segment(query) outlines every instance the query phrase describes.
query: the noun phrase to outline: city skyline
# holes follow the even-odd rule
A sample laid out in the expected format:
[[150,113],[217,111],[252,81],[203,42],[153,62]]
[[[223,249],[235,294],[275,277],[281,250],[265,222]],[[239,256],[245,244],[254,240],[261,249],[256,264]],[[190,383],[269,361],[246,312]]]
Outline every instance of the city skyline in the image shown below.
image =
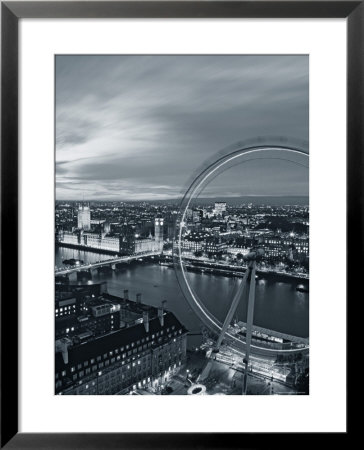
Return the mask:
[[[194,206],[198,204],[211,204],[217,201],[225,201],[229,204],[234,205],[249,201],[253,204],[269,204],[274,205],[278,204],[303,205],[309,205],[309,195],[284,195],[280,196],[272,195],[251,195],[249,196],[242,196],[230,197],[224,196],[202,197],[198,197],[190,202]],[[177,207],[182,200],[182,196],[173,198],[152,200],[147,199],[127,200],[116,200],[97,198],[79,198],[71,199],[67,198],[63,199],[56,199],[56,203],[62,203],[69,202],[82,204],[83,203],[126,203],[124,204],[141,203],[162,204],[164,203],[175,204]],[[290,200],[296,200],[291,202]]]
[[[309,210],[307,205],[240,204],[232,205],[223,200],[191,206],[185,212],[184,221],[173,202],[86,202],[82,203],[57,201],[55,210],[56,238],[55,280],[56,286],[55,319],[56,326],[55,357],[55,393],[62,395],[278,395],[282,394],[307,395],[309,391]],[[254,286],[254,318],[249,312],[251,286]],[[185,277],[175,268],[176,258],[182,257]],[[193,299],[183,290],[184,282],[192,288]],[[248,342],[252,343],[251,350],[255,357],[249,362]],[[216,321],[225,321],[221,330]],[[248,357],[241,358],[242,349]]]
[[[81,56],[56,56],[56,198],[60,200],[127,200],[136,201],[171,200],[180,198],[187,181],[196,168],[222,148],[242,139],[264,135],[282,135],[304,140],[308,139],[308,56]],[[308,171],[283,161],[251,161],[243,176],[239,166],[222,175],[204,192],[204,197],[224,196],[228,197],[253,196],[308,196]]]

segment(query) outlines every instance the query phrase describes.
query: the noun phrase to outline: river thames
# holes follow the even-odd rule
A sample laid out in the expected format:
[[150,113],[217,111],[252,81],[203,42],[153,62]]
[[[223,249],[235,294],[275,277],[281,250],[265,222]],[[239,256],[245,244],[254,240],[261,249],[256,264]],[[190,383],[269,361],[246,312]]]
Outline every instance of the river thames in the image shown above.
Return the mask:
[[[189,331],[198,333],[201,329],[201,323],[199,319],[190,308],[179,287],[173,268],[151,263],[134,263],[124,269],[94,274],[91,281],[95,283],[107,281],[108,293],[122,297],[125,289],[129,290],[129,298],[135,300],[137,292],[142,294],[142,302],[154,306],[159,306],[162,300],[167,300],[166,308],[172,311]],[[262,327],[305,338],[309,336],[309,293],[296,291],[298,281],[290,278],[266,277],[260,275],[257,281],[254,320],[254,324]],[[217,275],[189,272],[188,276],[192,287],[207,307],[219,320],[223,320],[229,307],[234,290],[241,279]],[[86,263],[99,261],[105,259],[110,259],[110,255],[101,255],[96,253],[57,247],[54,261],[57,267],[63,267],[62,260],[73,258],[82,260]],[[241,303],[238,309],[236,319],[246,321],[246,304]]]

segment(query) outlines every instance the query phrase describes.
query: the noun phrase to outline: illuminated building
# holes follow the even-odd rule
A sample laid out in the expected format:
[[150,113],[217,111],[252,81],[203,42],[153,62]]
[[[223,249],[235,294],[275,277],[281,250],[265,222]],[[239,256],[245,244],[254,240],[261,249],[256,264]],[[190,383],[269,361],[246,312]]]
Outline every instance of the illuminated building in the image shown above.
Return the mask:
[[193,217],[192,215],[193,222],[200,222],[202,220],[203,216],[203,211],[199,209],[197,210],[193,210]]
[[75,232],[66,231],[60,230],[57,235],[57,242],[60,243],[71,245],[79,245],[79,233]]
[[133,254],[141,254],[149,252],[153,252],[158,253],[162,252],[163,246],[163,241],[158,241],[151,237],[147,238],[143,238],[137,237],[134,235],[131,237],[124,237],[121,241],[120,245],[121,250],[120,250],[122,254],[130,255]]
[[188,240],[184,239],[181,244],[182,250],[184,250],[192,252],[202,251],[204,248],[203,242],[202,241],[192,240]]
[[56,394],[71,395],[101,395],[124,394],[139,388],[152,387],[165,383],[171,374],[175,373],[186,360],[186,342],[187,331],[172,313],[163,311],[151,320],[146,309],[142,316],[143,322],[116,331],[79,345],[75,345],[71,340],[67,338],[56,340],[55,382]]
[[80,239],[80,245],[88,247],[95,248],[99,250],[105,250],[117,253],[121,252],[120,251],[120,237],[109,237],[107,236],[103,237],[102,235],[95,233],[82,233]]
[[85,205],[80,205],[78,209],[78,213],[77,217],[78,227],[80,229],[86,230],[90,230],[91,228],[91,220],[90,207]]
[[106,282],[90,285],[57,285],[55,296],[55,333],[57,338],[74,335],[78,333],[91,332],[90,336],[95,336],[120,327],[120,307],[117,303],[113,304],[110,300],[103,297],[106,293]]
[[272,261],[276,261],[280,260],[284,255],[289,256],[290,259],[298,260],[309,256],[309,239],[304,237],[297,237],[291,233],[288,235],[274,235],[270,234],[260,239],[262,248],[264,249],[267,259]]
[[88,248],[96,249],[102,251],[106,251],[114,253],[120,253],[120,238],[118,237],[103,236],[98,233],[86,232],[81,231],[70,232],[66,231],[60,231],[58,234],[58,243],[64,244],[72,246],[78,246]]
[[266,259],[273,262],[278,261],[282,256],[283,248],[282,243],[280,237],[274,236],[268,236],[263,238],[262,243],[260,244],[263,249],[264,249],[265,255],[265,259]]
[[226,202],[215,202],[214,207],[214,214],[217,215],[223,215],[226,211]]
[[122,234],[120,245],[120,252],[125,255],[138,254],[149,252],[153,252],[158,253],[162,252],[164,243],[164,219],[160,218],[156,218],[154,224],[154,239],[150,233],[149,238],[141,237],[140,238],[139,234],[134,232],[130,226],[126,227]]
[[79,309],[79,305],[77,301],[77,298],[71,293],[64,293],[64,294],[61,298],[56,298],[55,303],[55,316],[56,318],[60,317],[75,315],[78,309]]
[[187,222],[191,220],[192,220],[193,216],[193,210],[189,208],[186,210],[186,214],[185,219]]
[[104,219],[100,219],[96,220],[91,220],[91,227],[92,231],[96,232],[100,234],[104,237],[106,234],[110,232],[110,223],[108,222]]
[[255,238],[251,236],[250,236],[243,235],[236,238],[235,245],[238,248],[245,249],[249,249],[253,246],[256,245],[257,242]]
[[214,236],[206,237],[205,248],[206,253],[210,254],[214,254],[226,252],[227,248],[227,244],[222,242],[220,238]]
[[[161,251],[160,244],[160,242],[158,242],[153,239],[145,238],[147,239],[140,238],[139,239],[135,239],[134,244],[134,253],[156,252],[157,252]],[[163,243],[162,241],[162,245],[163,247]]]
[[56,339],[73,336],[74,341],[79,343],[87,338],[96,337],[112,331],[120,329],[120,306],[98,301],[94,306],[90,306],[87,312],[77,315],[58,317],[56,318],[55,329],[55,333]]
[[155,218],[155,228],[154,226],[155,234],[155,241],[158,242],[162,242],[163,244],[164,226],[164,219],[160,218]]

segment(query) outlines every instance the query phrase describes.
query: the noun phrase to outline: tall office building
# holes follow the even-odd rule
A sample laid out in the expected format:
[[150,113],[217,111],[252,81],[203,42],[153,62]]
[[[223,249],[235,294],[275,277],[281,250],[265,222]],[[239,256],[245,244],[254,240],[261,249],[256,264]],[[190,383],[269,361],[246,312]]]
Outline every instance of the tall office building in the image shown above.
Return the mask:
[[78,211],[78,228],[81,229],[86,230],[90,230],[91,228],[91,220],[90,207],[83,204],[79,206]]
[[197,210],[193,210],[193,222],[196,223],[201,221],[203,217],[203,211],[200,209],[195,209]]
[[226,202],[215,202],[214,214],[217,215],[224,215],[222,214],[226,212]]

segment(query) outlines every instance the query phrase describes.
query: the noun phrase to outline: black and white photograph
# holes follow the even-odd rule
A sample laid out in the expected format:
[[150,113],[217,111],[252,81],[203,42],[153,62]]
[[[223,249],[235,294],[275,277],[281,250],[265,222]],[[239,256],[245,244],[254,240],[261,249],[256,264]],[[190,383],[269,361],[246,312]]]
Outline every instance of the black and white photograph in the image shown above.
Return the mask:
[[54,314],[55,328],[55,395],[309,395],[309,55],[157,55],[115,55],[57,54],[55,60],[55,292]]

